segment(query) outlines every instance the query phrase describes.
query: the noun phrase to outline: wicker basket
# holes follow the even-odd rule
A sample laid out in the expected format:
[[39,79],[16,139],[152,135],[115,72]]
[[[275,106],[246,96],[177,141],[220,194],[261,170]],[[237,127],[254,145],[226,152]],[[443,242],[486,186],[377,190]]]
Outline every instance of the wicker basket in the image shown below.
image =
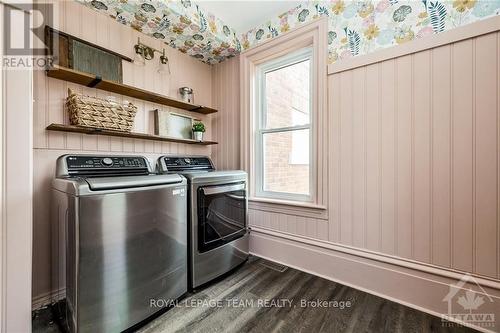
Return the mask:
[[121,104],[111,101],[94,97],[86,96],[74,93],[71,89],[68,89],[68,96],[66,102],[68,108],[71,124],[81,126],[114,130],[126,132],[130,132],[133,126],[135,114],[137,113],[137,107],[131,103],[127,104]]

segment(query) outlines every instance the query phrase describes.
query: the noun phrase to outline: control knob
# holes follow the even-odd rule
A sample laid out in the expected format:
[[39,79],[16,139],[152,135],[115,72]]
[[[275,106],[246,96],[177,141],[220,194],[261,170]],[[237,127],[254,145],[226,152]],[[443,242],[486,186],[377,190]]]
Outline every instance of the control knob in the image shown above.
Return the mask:
[[101,163],[105,166],[112,166],[113,164],[113,160],[110,158],[106,158],[102,159]]

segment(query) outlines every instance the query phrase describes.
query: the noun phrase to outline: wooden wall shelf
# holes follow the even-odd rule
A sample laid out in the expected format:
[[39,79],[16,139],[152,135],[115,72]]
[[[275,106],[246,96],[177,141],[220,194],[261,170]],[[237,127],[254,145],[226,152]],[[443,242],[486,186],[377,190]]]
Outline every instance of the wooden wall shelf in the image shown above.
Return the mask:
[[205,141],[201,142],[189,139],[185,139],[159,136],[141,133],[127,132],[123,132],[112,130],[101,129],[76,126],[71,125],[55,124],[54,123],[45,128],[48,130],[55,131],[68,132],[88,134],[95,135],[102,135],[119,137],[128,138],[170,142],[200,145],[212,145],[217,144],[217,142],[211,141]]
[[65,67],[54,66],[46,71],[48,76],[54,78],[98,89],[131,97],[181,109],[202,114],[209,114],[217,112],[217,110],[212,108],[188,103],[166,96],[123,84],[101,79],[94,75],[70,69]]

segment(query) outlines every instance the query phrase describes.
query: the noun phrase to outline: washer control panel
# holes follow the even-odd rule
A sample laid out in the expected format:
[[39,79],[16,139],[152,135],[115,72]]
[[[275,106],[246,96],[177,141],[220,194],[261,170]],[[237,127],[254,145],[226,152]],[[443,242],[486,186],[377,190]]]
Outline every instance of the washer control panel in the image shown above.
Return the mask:
[[73,175],[78,174],[85,174],[94,173],[99,174],[100,172],[105,173],[113,172],[118,174],[123,173],[138,172],[143,173],[149,171],[147,160],[143,157],[137,156],[97,156],[76,155],[72,156],[66,156],[66,163],[68,173]]

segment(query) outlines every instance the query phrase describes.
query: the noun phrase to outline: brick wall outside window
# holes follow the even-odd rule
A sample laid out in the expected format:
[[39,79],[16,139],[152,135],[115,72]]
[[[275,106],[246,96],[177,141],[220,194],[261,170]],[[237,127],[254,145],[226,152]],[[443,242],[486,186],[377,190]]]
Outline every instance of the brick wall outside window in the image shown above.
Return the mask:
[[[301,130],[302,134],[296,131],[264,134],[264,156],[265,160],[264,171],[264,190],[269,191],[303,194],[309,194],[309,175],[308,130]],[[307,124],[309,120],[310,103],[309,99],[310,85],[310,61],[305,61],[298,64],[267,73],[265,77],[266,83],[267,120],[264,128],[276,128]]]

